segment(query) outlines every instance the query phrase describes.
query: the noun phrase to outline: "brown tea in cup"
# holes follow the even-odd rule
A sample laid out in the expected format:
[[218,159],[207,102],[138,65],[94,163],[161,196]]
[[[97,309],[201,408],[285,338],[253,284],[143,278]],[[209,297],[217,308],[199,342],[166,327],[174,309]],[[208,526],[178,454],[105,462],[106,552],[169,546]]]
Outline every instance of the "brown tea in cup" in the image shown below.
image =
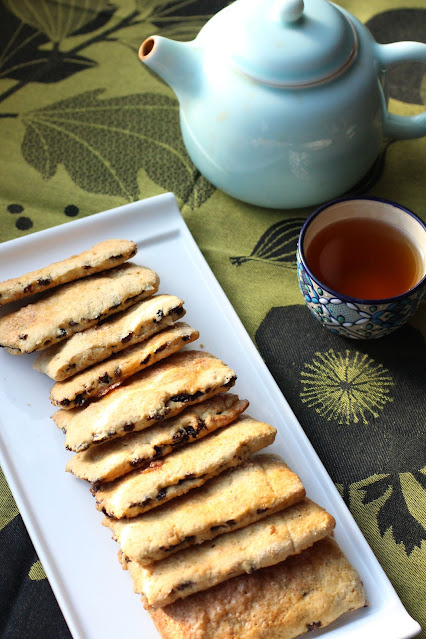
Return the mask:
[[306,263],[318,279],[333,290],[350,297],[367,300],[387,299],[398,296],[412,289],[422,279],[422,258],[417,247],[401,229],[381,219],[365,217],[349,217],[335,221],[321,229],[312,239],[306,250]]
[[354,339],[375,339],[389,334],[401,326],[413,315],[426,292],[426,225],[413,212],[394,202],[375,197],[360,196],[343,198],[324,204],[311,214],[301,229],[297,250],[297,274],[299,286],[311,314],[325,327],[334,333]]

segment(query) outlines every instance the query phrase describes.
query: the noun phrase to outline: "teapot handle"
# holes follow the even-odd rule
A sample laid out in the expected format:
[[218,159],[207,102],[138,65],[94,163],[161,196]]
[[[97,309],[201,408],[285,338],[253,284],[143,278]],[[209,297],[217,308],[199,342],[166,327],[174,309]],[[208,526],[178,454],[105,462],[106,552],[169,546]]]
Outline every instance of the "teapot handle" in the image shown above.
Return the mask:
[[[408,41],[389,44],[375,44],[376,50],[376,57],[383,70],[395,64],[408,61],[426,62],[426,44],[419,42],[412,42]],[[384,126],[384,135],[390,138],[397,139],[405,139],[421,137],[426,135],[426,111],[421,114],[413,116],[401,116],[387,112],[385,115]]]

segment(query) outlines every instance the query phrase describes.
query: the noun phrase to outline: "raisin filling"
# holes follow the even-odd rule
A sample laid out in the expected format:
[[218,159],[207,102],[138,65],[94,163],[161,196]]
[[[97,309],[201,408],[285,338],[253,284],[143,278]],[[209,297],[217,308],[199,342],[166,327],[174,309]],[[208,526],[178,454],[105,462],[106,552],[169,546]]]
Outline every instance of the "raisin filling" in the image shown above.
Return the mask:
[[132,468],[136,468],[141,466],[141,465],[145,463],[149,463],[149,459],[148,461],[144,458],[135,458],[129,462],[129,464]]
[[195,432],[195,436],[201,431],[207,428],[205,421],[201,418],[199,417],[197,418],[198,432]]
[[215,532],[221,529],[227,527],[223,524],[221,525],[217,525],[210,527],[210,531]]
[[160,353],[161,352],[168,348],[170,346],[170,342],[166,342],[166,343],[160,346],[155,349],[154,354]]
[[[114,431],[109,431],[103,436],[98,438],[94,438],[92,442],[94,444],[98,444],[103,442],[111,438],[116,436],[118,434]],[[81,450],[84,450],[88,448],[90,444],[85,444],[79,447],[77,452]]]
[[192,401],[199,398],[200,397],[204,394],[202,391],[196,391],[196,393],[192,394],[181,393],[176,395],[172,396],[169,401],[182,403],[186,403],[190,401]]
[[182,306],[179,306],[174,308],[169,311],[168,315],[175,315],[179,317],[183,315],[184,314],[184,310]]
[[225,521],[224,524],[212,526],[210,529],[210,531],[215,532],[223,528],[225,528],[233,526],[237,523],[236,522],[234,519],[230,519],[230,520]]
[[187,582],[183,582],[176,587],[176,590],[181,591],[185,589],[187,589],[193,586],[194,584],[194,582],[190,581],[185,581]]
[[[161,501],[166,498],[168,488],[172,487],[173,485],[169,486],[166,486],[159,491],[155,497],[155,501]],[[153,498],[148,498],[141,502],[133,502],[129,504],[130,508],[140,507],[144,507],[153,501]],[[180,479],[174,486],[177,486],[191,479],[195,478],[195,474],[187,474],[184,478]],[[147,462],[147,467],[149,466],[149,462]],[[204,477],[204,475],[201,475],[200,478]]]
[[81,392],[80,394],[77,394],[74,400],[75,405],[78,406],[82,406],[85,402],[86,401],[84,396]]
[[[169,445],[174,448],[188,441],[191,436],[195,440],[200,432],[206,428],[205,422],[200,418],[198,418],[198,430],[191,426],[187,426],[178,430],[172,437],[173,441],[171,443],[165,442],[163,446],[154,445],[155,457],[159,457],[163,455],[165,449],[167,453]],[[130,461],[129,464],[132,468],[140,468],[144,463],[149,465],[150,459],[138,457]]]
[[164,316],[164,312],[160,309],[159,309],[156,314],[156,316],[153,320],[154,323],[159,323]]
[[199,429],[197,430],[191,425],[181,428],[175,433],[173,435],[173,441],[172,446],[176,446],[184,443],[188,441],[191,436],[194,440],[202,429],[206,427],[203,421],[203,426],[199,425]]
[[231,388],[235,383],[237,378],[236,376],[232,376],[229,381],[222,386],[225,388]]
[[133,502],[129,504],[129,508],[144,507],[151,503],[152,501],[152,499],[151,498],[147,498],[142,502]]

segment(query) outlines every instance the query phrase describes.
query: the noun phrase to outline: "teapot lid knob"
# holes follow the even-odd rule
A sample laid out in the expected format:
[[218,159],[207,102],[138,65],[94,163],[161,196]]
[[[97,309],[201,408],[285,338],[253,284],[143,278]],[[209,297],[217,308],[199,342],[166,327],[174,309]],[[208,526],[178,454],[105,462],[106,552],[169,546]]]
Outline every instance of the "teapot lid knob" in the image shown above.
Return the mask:
[[277,0],[275,7],[276,14],[281,21],[288,23],[294,22],[298,20],[302,17],[304,9],[304,0]]
[[216,15],[213,19],[211,30],[215,35],[220,32],[235,67],[253,80],[277,87],[296,88],[305,88],[334,79],[349,68],[357,57],[358,43],[357,31],[348,13],[329,0],[237,0]]

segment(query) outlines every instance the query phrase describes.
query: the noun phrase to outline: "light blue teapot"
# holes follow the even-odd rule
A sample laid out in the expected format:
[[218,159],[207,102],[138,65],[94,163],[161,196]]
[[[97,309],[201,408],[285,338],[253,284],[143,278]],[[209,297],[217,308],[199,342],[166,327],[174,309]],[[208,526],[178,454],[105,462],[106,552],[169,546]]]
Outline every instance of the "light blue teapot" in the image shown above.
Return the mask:
[[302,207],[321,203],[348,191],[368,172],[381,150],[384,138],[402,139],[426,136],[426,113],[416,116],[399,116],[388,112],[385,73],[390,66],[403,61],[426,61],[426,45],[418,42],[404,42],[382,45],[376,43],[367,28],[347,11],[325,0],[236,0],[213,17],[202,29],[194,41],[185,43],[173,41],[155,35],[144,41],[139,50],[139,58],[162,77],[174,90],[179,101],[181,126],[184,143],[194,164],[212,184],[238,199],[263,207],[280,208]]

